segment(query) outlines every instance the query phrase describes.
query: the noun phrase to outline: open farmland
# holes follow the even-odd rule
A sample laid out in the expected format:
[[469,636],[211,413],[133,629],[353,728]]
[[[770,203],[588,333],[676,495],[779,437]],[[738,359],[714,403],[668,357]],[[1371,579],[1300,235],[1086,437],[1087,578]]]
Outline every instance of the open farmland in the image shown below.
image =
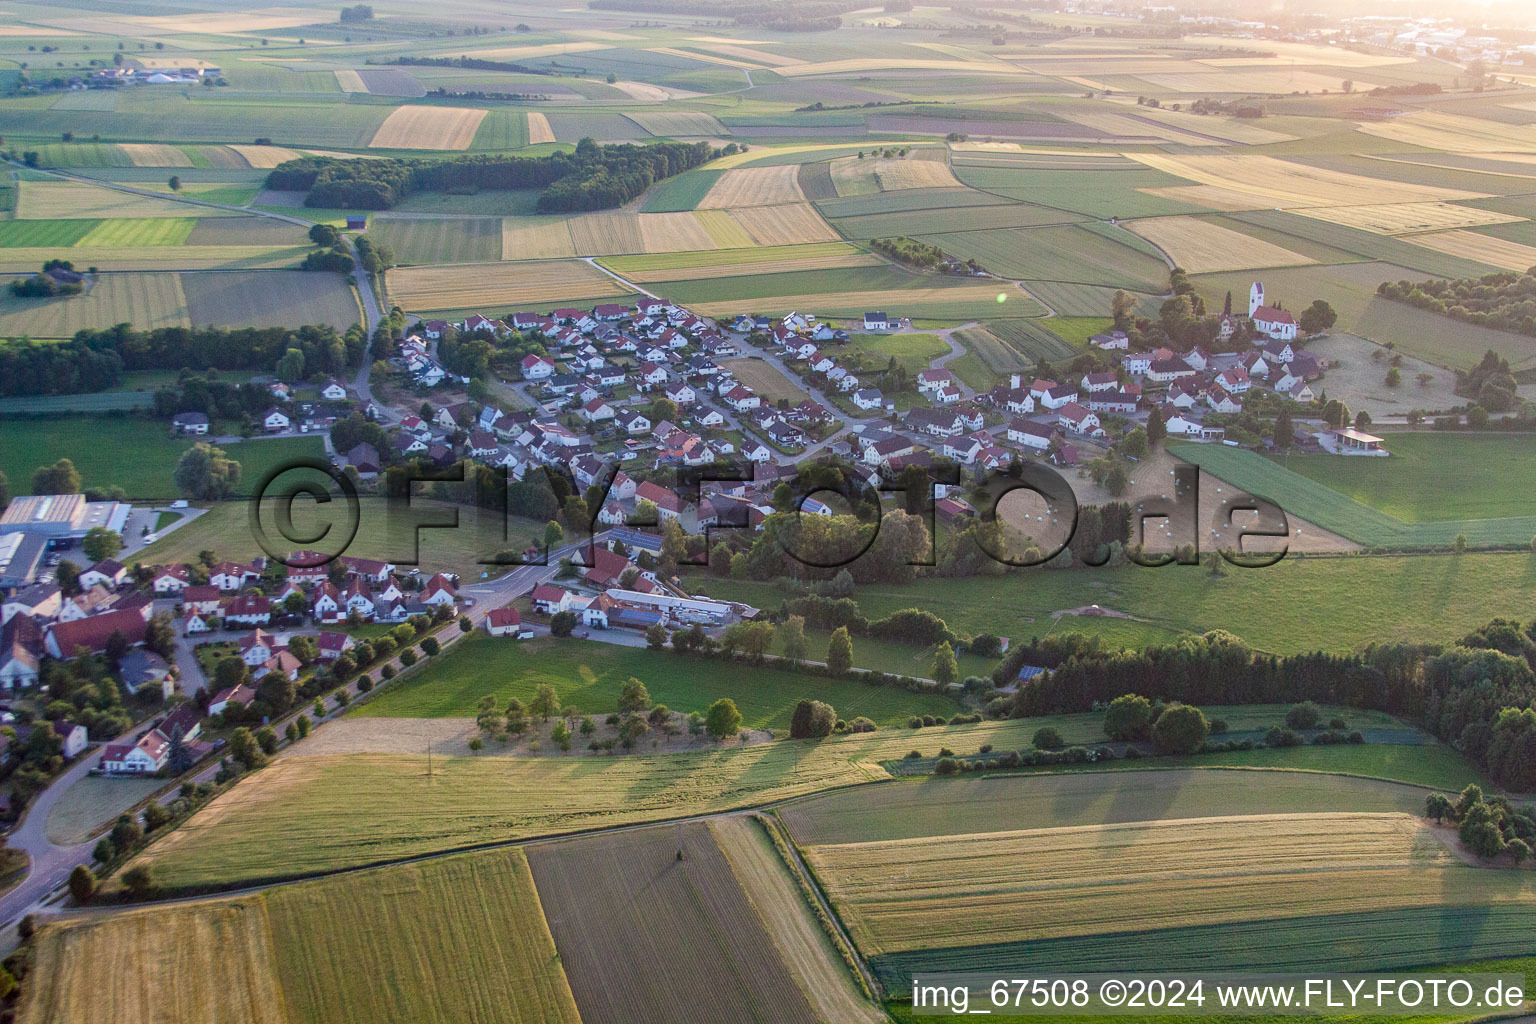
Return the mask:
[[785,312],[797,309],[811,309],[824,316],[856,316],[869,309],[894,308],[910,316],[964,319],[1003,315],[1030,315],[1042,311],[1026,292],[1003,282],[983,283],[912,274],[893,268],[870,267],[828,271],[805,271],[785,274],[669,282],[665,287],[672,297],[703,315],[716,316],[750,312]]
[[342,331],[362,319],[356,296],[349,281],[340,275],[296,272],[252,272],[188,273],[180,275],[189,319],[195,326],[288,326],[298,324],[328,324]]
[[88,291],[79,295],[44,298],[24,298],[11,295],[8,290],[0,294],[0,334],[11,337],[69,338],[82,329],[103,329],[125,321],[141,329],[192,325],[181,275],[174,273],[109,273],[99,275]]
[[922,154],[914,154],[911,158],[894,160],[881,159],[874,162],[874,173],[881,191],[894,191],[910,189],[957,188],[964,187],[953,175],[942,151],[936,151],[934,159],[924,159]]
[[1173,155],[1142,152],[1131,154],[1140,162],[1171,175],[1234,192],[1265,198],[1267,206],[1349,206],[1430,202],[1481,198],[1478,193],[1391,181],[1324,169],[1268,156],[1252,155]]
[[719,1020],[754,1020],[780,1024],[815,1024],[818,1018],[795,983],[707,825],[697,822],[533,846],[528,857],[553,936],[584,1020],[621,1020],[647,1024],[685,1024],[698,1019],[698,1007],[707,1004]]
[[395,108],[379,127],[368,144],[370,148],[449,150],[466,150],[487,113],[485,109],[408,105]]
[[753,243],[763,246],[778,246],[838,240],[838,234],[817,212],[810,203],[794,203],[780,206],[739,207],[728,212],[738,225],[747,232]]
[[602,264],[629,280],[642,283],[677,279],[683,272],[692,280],[755,274],[882,265],[885,261],[877,255],[860,250],[846,243],[829,242],[799,246],[769,247],[743,250],[681,252],[674,254],[617,257],[600,260]]
[[813,915],[786,864],[764,830],[772,825],[744,815],[717,818],[708,823],[711,833],[730,864],[740,886],[746,892],[783,962],[817,1013],[817,1019],[852,1024],[877,1024],[882,1019],[842,960],[841,955]]
[[198,216],[234,216],[228,211],[126,193],[86,183],[46,180],[20,182],[16,218],[27,220],[52,220],[90,218],[182,218]]
[[[48,984],[28,988],[22,1020],[55,1024],[85,1024],[106,1014],[115,1019],[194,1024],[345,1024],[360,1019],[427,1024],[515,1019],[553,1024],[578,1024],[580,1019],[521,850],[507,849],[394,867],[339,879],[282,887],[257,895],[121,913],[57,925],[43,934],[38,953]],[[119,968],[123,951],[163,948],[165,952],[133,969]],[[389,977],[390,985],[377,984],[377,971]]]
[[[1521,871],[1481,872],[1461,864],[1443,842],[1411,815],[1331,812],[1194,819],[973,834],[811,847],[807,854],[861,949],[872,956],[905,950],[988,945],[1081,935],[1230,923],[1254,917],[1291,918],[1331,913],[1361,913],[1445,904],[1536,903],[1536,879]],[[1126,914],[1126,889],[1136,891],[1135,913]]]
[[1076,225],[1034,227],[1022,232],[1002,228],[915,236],[961,258],[974,258],[986,270],[1004,277],[1088,284],[1108,284],[1152,293],[1166,287],[1168,267],[1160,259]]
[[386,278],[391,300],[409,310],[448,310],[486,305],[499,309],[520,305],[555,306],[569,300],[628,294],[617,281],[588,264],[580,261],[541,261],[390,269]]
[[1496,212],[1445,203],[1404,203],[1398,204],[1351,207],[1338,207],[1297,210],[1301,215],[1384,234],[1406,234],[1492,224],[1521,222],[1522,218]]
[[[721,675],[709,662],[681,661],[667,654],[597,643],[575,644],[541,641],[519,647],[517,661],[505,661],[497,654],[506,650],[504,641],[479,635],[463,640],[437,662],[361,706],[357,714],[378,717],[473,717],[479,700],[486,695],[496,696],[499,707],[512,697],[529,702],[539,684],[554,684],[562,699],[592,714],[606,714],[618,708],[618,695],[625,680],[633,676],[645,682],[655,701],[680,711],[703,710],[718,697],[731,696],[743,713],[745,727],[787,730],[794,703],[811,692],[803,676],[773,667],[741,668],[734,678]],[[814,688],[848,718],[864,715],[884,725],[902,724],[910,714],[952,714],[956,705],[941,696],[912,694],[836,680],[819,680]]]
[[727,209],[797,203],[803,203],[805,198],[797,183],[798,168],[793,165],[729,169],[717,179],[699,202],[697,209]]
[[471,263],[499,260],[502,253],[503,219],[493,217],[469,217],[459,218],[437,217],[375,216],[370,223],[370,235],[390,246],[401,263]]
[[1166,252],[1175,264],[1192,273],[1307,264],[1313,261],[1301,255],[1199,218],[1189,217],[1167,217],[1129,222],[1128,228]]
[[1536,247],[1467,230],[1450,230],[1414,235],[1411,239],[1412,243],[1441,252],[1508,270],[1524,272],[1536,265]]
[[1454,154],[1503,153],[1536,154],[1536,127],[1515,125],[1432,110],[1413,111],[1404,117],[1361,124],[1359,130],[1367,134],[1394,141]]

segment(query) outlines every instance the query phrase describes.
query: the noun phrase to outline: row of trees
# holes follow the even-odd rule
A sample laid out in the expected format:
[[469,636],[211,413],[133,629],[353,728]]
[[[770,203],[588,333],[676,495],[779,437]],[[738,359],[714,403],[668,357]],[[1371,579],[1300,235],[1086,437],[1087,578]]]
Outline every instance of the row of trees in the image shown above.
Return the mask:
[[1493,273],[1477,278],[1424,280],[1416,284],[1407,280],[1383,282],[1376,291],[1381,296],[1468,323],[1497,330],[1536,336],[1536,266],[1522,273],[1514,272]]
[[1507,620],[1497,620],[1451,645],[1397,643],[1374,645],[1354,654],[1307,653],[1282,657],[1255,651],[1229,632],[1217,631],[1142,650],[1106,652],[1084,637],[1068,635],[1017,646],[992,675],[997,686],[1014,678],[1023,664],[1045,665],[1053,670],[1027,681],[1015,695],[1008,710],[1017,717],[1085,711],[1128,692],[1167,702],[1242,704],[1311,701],[1384,711],[1415,719],[1436,736],[1452,744],[1504,785],[1521,792],[1536,789],[1536,653],[1536,623],[1526,628]]
[[141,331],[125,323],[106,329],[78,332],[71,343],[97,351],[114,353],[126,370],[174,370],[189,369],[252,370],[271,371],[291,349],[301,352],[305,374],[338,374],[349,366],[360,365],[367,351],[367,339],[361,330],[341,334],[331,325],[307,325],[299,327],[197,328],[170,327]]
[[1425,815],[1439,823],[1450,822],[1458,826],[1458,838],[1472,852],[1481,858],[1492,859],[1507,853],[1517,866],[1529,857],[1536,842],[1536,818],[1528,807],[1514,807],[1508,799],[1500,795],[1486,798],[1480,786],[1473,784],[1466,787],[1455,802],[1443,794],[1433,793],[1426,798]]
[[544,189],[538,205],[541,212],[566,212],[614,207],[634,198],[658,181],[698,166],[715,157],[739,151],[734,143],[717,151],[706,142],[692,143],[664,142],[646,146],[627,144],[600,145],[585,137],[572,152],[558,152],[539,157],[513,157],[494,155],[465,156],[446,160],[410,159],[353,160],[311,155],[280,164],[268,174],[268,188],[307,191],[306,205],[313,207],[386,210],[416,191],[462,191],[528,189]]

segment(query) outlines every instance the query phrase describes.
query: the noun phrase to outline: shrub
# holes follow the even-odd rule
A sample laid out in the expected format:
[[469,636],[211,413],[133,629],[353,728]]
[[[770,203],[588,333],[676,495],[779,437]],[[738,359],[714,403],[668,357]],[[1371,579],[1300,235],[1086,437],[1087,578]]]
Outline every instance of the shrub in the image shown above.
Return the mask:
[[1305,701],[1293,705],[1286,714],[1285,725],[1291,730],[1308,730],[1317,728],[1321,720],[1321,712],[1313,701]]
[[1188,754],[1199,750],[1209,736],[1209,724],[1199,708],[1188,705],[1170,705],[1157,719],[1153,727],[1153,741],[1160,751],[1171,754]]
[[1109,704],[1104,721],[1104,732],[1113,740],[1127,741],[1144,738],[1153,719],[1151,703],[1144,697],[1133,694],[1126,694],[1116,698]]
[[1300,735],[1293,729],[1277,726],[1267,731],[1264,742],[1267,747],[1276,748],[1293,747],[1301,745],[1303,741]]
[[920,751],[915,749],[911,750],[905,755],[905,759],[919,759],[923,756]]
[[413,648],[408,648],[400,654],[399,659],[402,665],[406,667],[410,667],[417,663],[419,657]]
[[938,757],[954,757],[954,751],[947,747],[942,747],[939,752]]
[[1217,735],[1225,734],[1228,730],[1228,724],[1222,719],[1212,719],[1209,724],[1210,726],[1210,734]]
[[425,655],[429,657],[437,655],[441,649],[439,641],[434,637],[427,637],[421,641],[420,646]]
[[936,763],[934,767],[935,774],[942,775],[954,775],[959,769],[959,763],[952,757],[942,757]]
[[1042,750],[1060,750],[1066,745],[1058,729],[1050,725],[1036,730],[1032,737],[1032,743],[1035,748]]
[[990,753],[993,749],[993,745],[989,743],[987,744],[983,744],[979,749],[979,753],[985,754]]
[[364,674],[357,680],[356,687],[359,693],[365,693],[370,692],[374,685],[370,676]]
[[854,733],[864,733],[876,731],[876,725],[869,717],[860,716],[853,719],[849,724],[849,730]]
[[924,721],[922,717],[914,715],[909,718],[908,723],[909,728],[916,730],[924,727]]
[[1336,731],[1342,731],[1347,730],[1348,726],[1346,720],[1338,716],[1333,716],[1328,723],[1328,729]]
[[396,671],[392,665],[385,665],[381,671],[382,678],[386,680],[392,679],[396,676]]
[[168,823],[171,819],[171,812],[164,806],[152,800],[145,808],[143,813],[146,829],[152,832]]

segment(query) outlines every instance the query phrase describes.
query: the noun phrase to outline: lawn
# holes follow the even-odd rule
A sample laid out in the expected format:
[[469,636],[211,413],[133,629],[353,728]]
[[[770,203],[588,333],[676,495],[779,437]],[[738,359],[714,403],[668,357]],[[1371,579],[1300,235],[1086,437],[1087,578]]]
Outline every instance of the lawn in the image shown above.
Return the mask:
[[616,710],[619,690],[630,676],[644,681],[654,701],[680,711],[705,710],[717,697],[735,699],[747,727],[787,730],[794,704],[805,697],[830,702],[844,719],[864,715],[883,725],[901,724],[912,714],[952,715],[957,705],[944,698],[738,663],[727,665],[717,661],[596,642],[543,640],[515,645],[478,634],[454,645],[439,661],[360,706],[356,714],[385,717],[473,717],[480,697],[493,694],[500,706],[513,696],[527,703],[540,683],[554,684],[561,700],[591,714],[604,714]]
[[[1407,468],[1393,468],[1398,457],[1368,459],[1335,457],[1321,454],[1268,458],[1246,450],[1188,444],[1173,445],[1171,451],[1237,487],[1275,502],[1289,513],[1371,547],[1449,546],[1462,534],[1473,544],[1526,545],[1536,533],[1536,516],[1508,515],[1521,510],[1516,477],[1497,478],[1499,473],[1518,473],[1530,459],[1521,449],[1525,439],[1392,434],[1387,445],[1392,450],[1402,438],[1409,452]],[[1340,484],[1361,498],[1370,498],[1401,511],[1416,512],[1426,521],[1404,521],[1337,488]],[[1494,457],[1485,463],[1481,454],[1452,464],[1451,460],[1486,440]],[[1437,517],[1461,511],[1486,513],[1503,512],[1506,518],[1446,519]],[[1443,450],[1448,458],[1436,464],[1434,452]],[[1440,449],[1441,440],[1454,442]]]
[[910,374],[915,376],[920,370],[929,368],[934,358],[949,353],[949,347],[941,338],[932,334],[856,334],[851,337],[851,348],[865,358],[860,359],[861,368],[883,371],[892,358]]
[[[872,620],[915,605],[934,612],[959,633],[991,632],[1020,641],[1069,628],[1053,622],[1053,613],[1094,604],[1135,616],[1141,623],[1171,631],[1230,630],[1258,649],[1282,654],[1316,650],[1346,652],[1372,642],[1453,640],[1499,616],[1525,617],[1536,596],[1536,556],[1525,554],[1472,554],[1401,557],[1289,558],[1262,570],[1227,568],[1225,576],[1211,578],[1201,566],[1171,566],[1155,569],[1133,566],[1065,571],[1031,570],[988,578],[925,579],[913,587],[862,585],[854,593],[863,614]],[[774,609],[788,594],[774,584],[719,579],[710,583],[710,596]],[[1070,627],[1088,633],[1127,624],[1125,619],[1079,618]]]
[[[132,499],[165,499],[179,496],[171,476],[178,460],[194,442],[190,439],[169,437],[162,423],[130,417],[108,416],[0,420],[0,471],[5,472],[15,493],[28,493],[34,470],[65,456],[73,460],[86,487],[121,486]],[[242,464],[242,484],[255,484],[270,468],[296,458],[321,456],[323,447],[319,437],[250,440],[222,446],[229,456]]]
[[1285,467],[1405,522],[1425,522],[1527,517],[1533,513],[1528,482],[1536,473],[1536,443],[1527,435],[1498,435],[1476,436],[1428,432],[1388,434],[1386,446],[1392,453],[1390,458],[1346,459],[1324,455],[1294,456],[1283,459]]
[[[502,518],[466,507],[444,508],[416,499],[412,503],[414,517],[421,508],[422,521],[457,512],[460,525],[457,529],[427,529],[419,532],[419,550],[412,539],[411,520],[392,517],[383,498],[362,496],[358,533],[346,553],[362,557],[383,559],[399,564],[413,564],[418,554],[424,571],[453,571],[472,581],[488,568],[477,561],[506,550],[521,551],[542,535],[544,526],[516,517]],[[205,513],[146,548],[136,556],[148,564],[195,561],[201,549],[215,550],[225,558],[244,560],[264,553],[250,530],[248,504],[242,500],[216,504]],[[310,532],[329,522],[340,523],[304,500],[295,502],[293,513],[297,530]],[[271,532],[274,510],[264,510],[262,521]],[[242,474],[247,481],[255,481],[249,472]],[[0,424],[0,437],[9,424]],[[339,503],[326,508],[340,510]],[[250,442],[257,445],[281,442]]]

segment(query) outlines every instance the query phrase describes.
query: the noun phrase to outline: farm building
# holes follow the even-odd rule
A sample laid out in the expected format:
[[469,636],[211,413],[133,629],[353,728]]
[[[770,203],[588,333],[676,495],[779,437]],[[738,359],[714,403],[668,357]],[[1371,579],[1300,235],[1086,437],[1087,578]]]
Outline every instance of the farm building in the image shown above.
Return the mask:
[[1391,453],[1381,447],[1384,439],[1352,428],[1322,431],[1315,436],[1324,449],[1333,454],[1352,456],[1387,456]]

